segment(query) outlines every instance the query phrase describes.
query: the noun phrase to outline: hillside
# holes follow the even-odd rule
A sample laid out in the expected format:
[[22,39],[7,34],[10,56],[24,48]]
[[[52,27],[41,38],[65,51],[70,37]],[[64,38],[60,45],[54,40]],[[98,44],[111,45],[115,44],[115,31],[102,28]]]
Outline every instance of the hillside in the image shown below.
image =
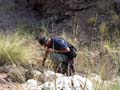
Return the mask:
[[108,33],[113,33],[114,31],[110,28],[115,29],[117,26],[119,30],[120,21],[119,19],[120,9],[120,1],[118,0],[105,0],[107,1],[101,0],[91,0],[93,1],[85,0],[51,0],[53,1],[45,0],[0,0],[0,16],[0,28],[4,30],[9,29],[13,30],[12,29],[24,27],[25,25],[33,29],[37,29],[40,27],[44,27],[48,29],[48,31],[53,33],[58,32],[56,33],[69,32],[73,34],[73,35],[83,39],[81,42],[84,40],[85,44],[86,43],[90,40],[94,40],[100,36],[99,25],[103,22],[107,23],[107,27],[109,28]]
[[[25,90],[53,90],[49,88],[55,88],[56,84],[55,83],[57,78],[58,86],[61,85],[61,87],[57,87],[61,90],[104,90],[120,90],[120,0],[0,0],[0,90],[23,90],[25,84]],[[58,35],[62,36],[63,38],[67,40],[77,48],[77,56],[74,61],[75,71],[76,69],[75,75],[68,77],[67,73],[63,75],[60,74],[60,78],[58,78],[59,74],[55,73],[59,65],[58,65],[47,58],[45,66],[42,66],[42,62],[45,51],[41,45],[37,42],[35,38],[39,33],[41,32],[48,36],[52,37]],[[32,86],[38,89],[28,89],[33,87]],[[72,89],[65,85],[72,87]],[[48,89],[42,89],[46,87]],[[77,83],[73,83],[77,81]]]

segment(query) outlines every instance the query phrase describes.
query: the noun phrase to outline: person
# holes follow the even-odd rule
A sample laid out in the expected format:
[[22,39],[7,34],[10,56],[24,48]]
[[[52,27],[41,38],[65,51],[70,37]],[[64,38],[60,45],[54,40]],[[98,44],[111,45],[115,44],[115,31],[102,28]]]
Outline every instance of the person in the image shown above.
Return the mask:
[[73,66],[74,62],[74,58],[69,58],[68,54],[70,53],[70,47],[69,49],[70,46],[68,42],[67,40],[66,42],[66,40],[62,38],[57,36],[57,37],[48,38],[45,36],[37,36],[37,39],[40,45],[43,46],[44,46],[45,50],[45,55],[43,59],[42,65],[44,66],[45,64],[45,62],[48,56],[49,55],[51,59],[55,62],[60,63],[62,63],[62,67],[65,67],[66,70],[60,71],[60,70],[59,68],[57,72],[59,72],[65,74],[66,73],[68,75],[67,71],[68,73],[68,64],[70,64],[70,67],[73,74],[75,73],[74,64]]

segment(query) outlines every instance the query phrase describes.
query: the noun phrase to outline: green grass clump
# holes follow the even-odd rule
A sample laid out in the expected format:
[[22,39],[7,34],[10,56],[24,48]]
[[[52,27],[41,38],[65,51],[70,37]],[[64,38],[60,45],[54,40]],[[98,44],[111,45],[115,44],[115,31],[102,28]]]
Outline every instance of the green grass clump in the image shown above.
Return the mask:
[[32,58],[32,53],[30,48],[25,38],[17,34],[8,34],[10,35],[6,34],[6,35],[2,33],[0,33],[0,62],[4,60],[5,62],[14,63],[20,62],[22,61],[26,61]]

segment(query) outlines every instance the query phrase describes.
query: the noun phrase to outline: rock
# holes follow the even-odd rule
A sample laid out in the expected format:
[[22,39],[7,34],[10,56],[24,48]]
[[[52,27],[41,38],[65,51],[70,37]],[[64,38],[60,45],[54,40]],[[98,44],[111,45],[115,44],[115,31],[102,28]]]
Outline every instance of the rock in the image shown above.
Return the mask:
[[10,70],[7,75],[8,75],[8,77],[11,81],[16,82],[20,82],[21,83],[25,82],[26,78],[25,80],[25,69],[19,66],[20,67],[12,66]]
[[36,70],[31,71],[33,70],[27,70],[25,74],[26,80],[33,79],[41,81],[40,76],[41,78],[41,72],[40,72]]
[[8,82],[6,80],[7,74],[3,73],[0,73],[0,84],[4,84]]
[[[24,90],[94,90],[93,88],[93,84],[88,78],[77,75],[67,77],[67,76],[62,75],[58,73],[56,73],[52,71],[45,71],[43,76],[45,76],[41,78],[45,80],[44,81],[45,83],[40,85],[38,81],[33,79],[29,79],[26,83],[23,84]],[[40,74],[41,73],[38,73],[38,77]]]
[[30,79],[25,83],[23,85],[24,90],[37,90],[38,83],[37,80],[31,79]]
[[1,72],[8,73],[13,66],[14,65],[4,65],[6,66],[2,66],[0,69]]
[[34,70],[33,73],[33,75],[35,79],[39,79],[40,75],[41,77],[41,72],[40,72],[36,70]]
[[33,79],[34,77],[32,70],[27,70],[25,73],[26,80]]
[[93,85],[91,81],[87,78],[77,75],[73,75],[75,76],[68,76],[70,77],[63,76],[65,77],[57,78],[57,79],[50,82],[47,82],[39,86],[38,86],[37,90],[93,90]]
[[41,80],[44,82],[52,81],[56,79],[56,78],[60,78],[64,76],[65,75],[61,75],[63,74],[52,72],[54,71],[46,70],[48,71],[44,71],[44,72],[41,76]]

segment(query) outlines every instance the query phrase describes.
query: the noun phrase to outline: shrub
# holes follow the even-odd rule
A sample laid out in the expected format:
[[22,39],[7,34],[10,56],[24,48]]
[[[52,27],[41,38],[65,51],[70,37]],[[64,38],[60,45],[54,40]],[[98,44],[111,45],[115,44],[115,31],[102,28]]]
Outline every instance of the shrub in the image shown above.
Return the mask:
[[12,64],[14,63],[26,61],[32,59],[32,53],[30,47],[27,42],[27,41],[24,37],[17,34],[18,33],[14,34],[6,34],[6,35],[2,33],[0,33],[0,62],[3,62],[3,60],[6,64],[6,62],[8,63],[12,63]]

